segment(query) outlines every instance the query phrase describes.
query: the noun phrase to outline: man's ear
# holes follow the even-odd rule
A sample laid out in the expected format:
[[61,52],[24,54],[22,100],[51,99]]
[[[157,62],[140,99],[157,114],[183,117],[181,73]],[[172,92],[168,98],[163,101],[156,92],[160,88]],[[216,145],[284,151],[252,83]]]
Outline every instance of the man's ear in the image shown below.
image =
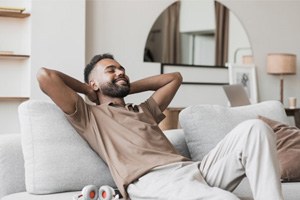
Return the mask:
[[92,87],[94,91],[98,91],[99,90],[98,83],[97,81],[93,80],[92,79],[89,83],[90,86]]

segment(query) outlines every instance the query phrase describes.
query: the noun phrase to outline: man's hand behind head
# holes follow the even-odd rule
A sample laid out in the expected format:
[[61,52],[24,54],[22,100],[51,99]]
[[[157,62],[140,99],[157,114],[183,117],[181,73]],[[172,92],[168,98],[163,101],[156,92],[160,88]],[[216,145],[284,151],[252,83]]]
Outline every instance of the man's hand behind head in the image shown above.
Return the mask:
[[93,88],[91,86],[87,84],[90,88],[90,89],[86,94],[86,95],[90,101],[97,104],[98,105],[100,105],[100,102],[98,98],[97,91],[93,90]]

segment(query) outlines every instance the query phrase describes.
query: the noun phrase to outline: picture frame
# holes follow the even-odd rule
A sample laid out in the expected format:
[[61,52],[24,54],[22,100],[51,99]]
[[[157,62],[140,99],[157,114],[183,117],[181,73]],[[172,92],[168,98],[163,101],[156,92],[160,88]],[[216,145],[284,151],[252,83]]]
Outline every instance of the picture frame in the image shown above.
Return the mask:
[[248,96],[251,103],[252,104],[256,103],[258,102],[257,93],[257,85],[256,72],[256,68],[254,64],[237,64],[227,63],[226,66],[228,67],[229,77],[229,84],[242,84]]

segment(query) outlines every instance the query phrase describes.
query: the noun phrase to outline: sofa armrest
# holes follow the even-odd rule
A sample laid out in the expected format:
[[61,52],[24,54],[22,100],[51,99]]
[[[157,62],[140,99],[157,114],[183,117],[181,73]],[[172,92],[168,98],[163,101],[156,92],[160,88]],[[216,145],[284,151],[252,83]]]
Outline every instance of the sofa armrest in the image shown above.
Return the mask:
[[20,134],[5,134],[0,136],[0,200],[4,196],[12,193],[21,192],[25,191],[25,177],[24,162],[21,144],[21,138]]

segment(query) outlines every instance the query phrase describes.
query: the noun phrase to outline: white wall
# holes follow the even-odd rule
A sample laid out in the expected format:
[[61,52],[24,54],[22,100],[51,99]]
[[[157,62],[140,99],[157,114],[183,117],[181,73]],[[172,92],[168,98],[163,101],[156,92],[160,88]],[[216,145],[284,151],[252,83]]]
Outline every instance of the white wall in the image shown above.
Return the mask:
[[48,1],[32,0],[32,14],[31,18],[32,26],[31,49],[31,99],[36,99],[49,100],[49,98],[43,93],[41,91],[36,80],[36,73],[40,67],[46,67],[62,71],[80,80],[83,80],[83,71],[85,64],[85,0],[54,0]]

